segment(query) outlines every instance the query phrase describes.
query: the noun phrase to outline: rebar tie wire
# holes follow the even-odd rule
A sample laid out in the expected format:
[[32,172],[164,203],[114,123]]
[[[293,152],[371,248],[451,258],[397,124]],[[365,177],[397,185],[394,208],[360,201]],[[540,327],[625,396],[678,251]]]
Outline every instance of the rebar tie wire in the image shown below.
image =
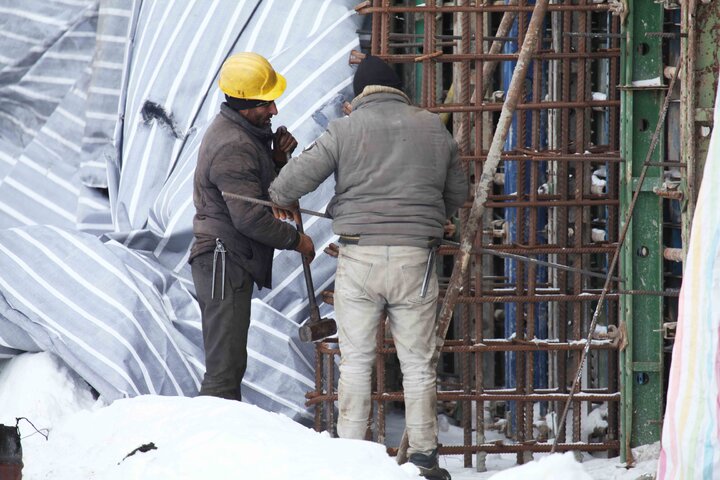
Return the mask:
[[16,417],[16,427],[19,433],[19,424],[21,420],[24,420],[31,425],[36,432],[21,438],[21,440],[25,438],[29,437],[38,433],[43,436],[47,440],[45,441],[49,440],[49,429],[45,428],[38,429],[27,417]]
[[[590,324],[587,342],[590,342],[598,320],[600,311],[609,290],[612,274],[616,267],[621,248],[626,238],[636,203],[648,170],[651,165],[650,159],[657,145],[660,132],[664,124],[666,117],[671,95],[681,67],[683,62],[682,54],[678,60],[676,68],[666,93],[659,120],[652,138],[631,203],[625,217],[625,222],[606,277],[605,283]],[[568,410],[581,377],[583,367],[589,351],[589,343],[586,344],[582,351],[580,360],[571,389],[563,410],[550,453],[555,453],[559,438],[565,426]]]

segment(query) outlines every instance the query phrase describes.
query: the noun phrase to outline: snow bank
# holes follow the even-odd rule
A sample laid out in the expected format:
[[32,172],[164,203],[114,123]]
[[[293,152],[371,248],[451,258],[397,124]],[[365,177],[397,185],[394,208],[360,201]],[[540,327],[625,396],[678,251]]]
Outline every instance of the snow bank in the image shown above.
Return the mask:
[[[15,417],[26,416],[39,428],[50,429],[49,441],[37,433],[25,422],[21,423],[25,466],[23,480],[200,479],[310,479],[371,480],[419,479],[416,468],[408,464],[399,467],[381,445],[369,442],[334,439],[306,428],[283,415],[269,412],[248,404],[207,397],[198,398],[147,396],[119,400],[108,406],[95,400],[91,388],[50,353],[26,354],[0,364],[0,422],[14,425]],[[634,480],[655,471],[660,444],[634,449],[635,468],[627,469],[617,459],[594,459],[585,453],[583,465],[576,463],[571,453],[546,456],[538,454],[539,460],[516,468],[510,468],[517,457],[513,454],[487,455],[487,472],[479,473],[473,468],[464,468],[462,456],[442,456],[439,462],[452,473],[453,480],[500,480],[557,479]],[[440,441],[448,446],[460,443],[464,435],[461,428],[447,424],[440,433]],[[403,425],[401,416],[390,415],[387,434],[399,440]],[[134,449],[151,443],[155,448],[128,456]],[[500,433],[489,431],[489,440],[501,439]]]
[[[49,429],[49,441],[35,433],[28,423],[21,422],[25,480],[132,479],[293,479],[400,479],[419,478],[413,465],[399,467],[381,445],[369,442],[335,439],[307,428],[280,414],[271,413],[252,405],[209,397],[188,398],[184,397],[143,396],[119,400],[107,406],[95,401],[90,387],[53,355],[48,353],[26,353],[0,364],[0,422],[14,426],[16,417],[25,416],[40,429]],[[125,457],[138,447],[150,443],[157,448]]]
[[561,479],[586,480],[592,480],[592,477],[586,473],[580,463],[576,461],[572,452],[567,452],[562,454],[555,454],[543,457],[538,460],[516,467],[505,470],[490,477],[491,480],[525,480],[529,479],[538,480]]
[[[267,412],[252,405],[209,397],[164,397],[150,395],[116,401],[108,407],[72,415],[52,430],[49,441],[39,445],[26,455],[25,480],[51,479],[66,480],[85,478],[102,479],[239,479],[400,479],[417,478],[416,469],[410,466],[403,468],[387,455],[383,446],[369,442],[335,439],[306,428],[284,416]],[[126,457],[132,450],[151,442],[156,448]]]
[[[61,362],[57,357],[47,352],[41,353],[26,353],[0,363],[0,423],[7,425],[15,425],[17,417],[25,417],[31,420],[39,429],[50,428],[63,418],[73,413],[91,408],[95,403],[90,386]],[[22,436],[30,435],[36,431],[24,420],[20,425]]]

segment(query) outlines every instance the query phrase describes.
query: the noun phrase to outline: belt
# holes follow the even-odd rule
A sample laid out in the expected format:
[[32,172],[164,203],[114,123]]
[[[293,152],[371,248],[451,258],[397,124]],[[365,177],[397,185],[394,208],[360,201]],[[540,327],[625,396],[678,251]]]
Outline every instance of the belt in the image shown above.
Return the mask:
[[359,244],[360,239],[360,235],[342,235],[342,233],[339,237],[339,242],[344,245],[355,245]]
[[[362,235],[355,235],[339,234],[339,242],[343,245],[359,245]],[[428,237],[427,242],[427,247],[430,248],[436,247],[440,245],[441,241],[439,238],[433,237]]]

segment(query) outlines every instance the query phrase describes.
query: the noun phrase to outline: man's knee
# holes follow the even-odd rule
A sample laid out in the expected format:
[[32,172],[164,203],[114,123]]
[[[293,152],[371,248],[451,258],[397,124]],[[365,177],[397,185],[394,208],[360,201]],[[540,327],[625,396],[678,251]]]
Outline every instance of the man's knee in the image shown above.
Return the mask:
[[349,351],[343,352],[341,349],[341,360],[339,366],[341,373],[346,373],[350,375],[361,375],[370,374],[374,365],[376,355],[374,351],[360,352],[362,351]]
[[407,372],[403,369],[403,388],[406,395],[414,396],[415,392],[421,393],[436,389],[436,375],[434,371],[429,368],[425,369],[411,370]]

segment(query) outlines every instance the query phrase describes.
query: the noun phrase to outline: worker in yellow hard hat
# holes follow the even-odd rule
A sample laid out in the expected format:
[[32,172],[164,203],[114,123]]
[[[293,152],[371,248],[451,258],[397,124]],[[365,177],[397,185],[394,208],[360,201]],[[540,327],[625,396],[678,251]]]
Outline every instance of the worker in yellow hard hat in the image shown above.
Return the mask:
[[274,102],[286,89],[286,81],[263,56],[245,51],[233,55],[222,64],[218,84],[226,99],[218,114],[205,132],[200,148],[195,172],[193,197],[196,213],[193,222],[195,241],[189,257],[197,298],[201,311],[206,369],[199,394],[241,400],[240,386],[247,362],[247,341],[253,285],[270,288],[274,249],[296,250],[311,260],[316,252],[311,238],[298,232],[293,226],[274,217],[269,208],[222,194],[227,193],[264,200],[268,199],[268,187],[297,145],[296,138],[282,126],[273,132],[270,119],[279,112]]

